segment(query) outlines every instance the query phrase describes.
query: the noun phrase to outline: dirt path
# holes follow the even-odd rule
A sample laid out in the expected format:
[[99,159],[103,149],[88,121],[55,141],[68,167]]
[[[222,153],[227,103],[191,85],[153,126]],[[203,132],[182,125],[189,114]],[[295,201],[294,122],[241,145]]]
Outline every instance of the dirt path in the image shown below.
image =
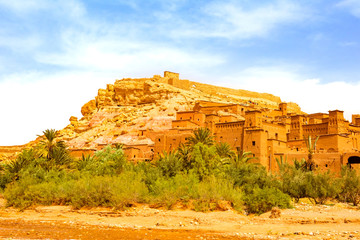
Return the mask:
[[106,208],[100,208],[84,210],[74,210],[70,207],[64,206],[41,206],[22,212],[12,208],[0,207],[0,237],[7,239],[128,239],[265,239],[360,239],[360,210],[344,204],[337,204],[333,206],[313,206],[309,204],[297,204],[294,209],[282,210],[279,218],[269,218],[270,212],[259,216],[245,216],[232,211],[202,213],[186,210],[176,210],[172,211],[153,209],[143,205],[120,212],[116,212]]

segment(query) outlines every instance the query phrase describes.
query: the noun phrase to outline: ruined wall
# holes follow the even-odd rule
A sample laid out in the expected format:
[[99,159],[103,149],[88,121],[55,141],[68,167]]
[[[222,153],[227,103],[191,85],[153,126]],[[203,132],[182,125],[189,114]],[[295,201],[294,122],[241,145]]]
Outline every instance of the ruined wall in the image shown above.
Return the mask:
[[212,105],[208,103],[204,104],[204,102],[199,103],[198,101],[195,105],[193,110],[196,111],[200,111],[206,114],[214,114],[219,112],[220,111],[231,113],[243,116],[245,116],[245,112],[247,109],[247,107],[236,104],[230,104],[226,105],[222,104],[221,105],[217,104],[218,105]]
[[189,112],[178,112],[176,115],[176,120],[188,120],[196,124],[201,127],[205,127],[206,116],[204,113],[192,111],[187,111]]
[[172,128],[179,128],[194,129],[199,127],[200,126],[196,124],[189,120],[175,120],[173,121],[172,122]]
[[190,88],[190,81],[188,80],[180,80],[179,77],[179,73],[169,72],[171,71],[166,71],[164,72],[164,76],[165,82],[166,80],[168,84],[173,86],[179,88],[186,90],[189,90]]
[[124,148],[124,153],[128,159],[129,159],[135,162],[142,161],[149,161],[153,159],[154,157],[155,147],[152,145],[142,144],[139,144],[135,145],[125,145]]
[[160,134],[155,138],[155,142],[154,149],[155,154],[160,154],[166,151],[168,152],[176,150],[178,146],[182,143],[185,144],[189,136],[193,135],[193,130],[191,129],[182,129],[184,130],[178,129],[173,129],[171,130],[165,134]]

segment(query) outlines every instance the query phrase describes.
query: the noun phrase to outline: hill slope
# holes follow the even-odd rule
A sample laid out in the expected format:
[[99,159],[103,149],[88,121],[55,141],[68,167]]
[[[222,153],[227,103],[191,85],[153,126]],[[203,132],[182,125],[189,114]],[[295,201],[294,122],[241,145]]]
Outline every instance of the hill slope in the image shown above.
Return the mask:
[[[156,75],[151,78],[133,79],[128,78],[120,80],[116,80],[114,84],[108,84],[105,89],[99,89],[96,97],[82,106],[81,111],[83,116],[80,120],[75,117],[70,117],[70,124],[59,132],[59,137],[67,142],[70,149],[98,149],[105,145],[112,143],[120,143],[128,145],[141,144],[152,144],[152,140],[143,136],[139,136],[139,130],[166,131],[170,129],[172,121],[175,117],[177,111],[187,111],[192,110],[196,101],[209,101],[221,103],[235,103],[247,105],[251,104],[256,108],[260,109],[264,108],[273,109],[277,109],[281,101],[280,97],[275,96],[267,93],[260,93],[243,90],[239,90],[216,86],[185,80],[180,80],[178,74],[169,72],[165,72],[164,77]],[[17,146],[12,147],[0,148],[0,158],[8,158],[12,156],[21,149]],[[300,107],[294,103],[288,103],[288,112],[301,113]],[[27,145],[32,145],[35,141]]]
[[[175,119],[176,111],[188,111],[192,109],[196,101],[200,100],[227,103],[253,104],[257,108],[262,108],[277,109],[281,99],[278,97],[265,93],[259,93],[214,86],[186,80],[173,80],[165,74],[164,78],[156,75],[152,78],[116,80],[114,84],[108,84],[106,89],[99,89],[98,94],[95,99],[91,100],[82,107],[81,111],[84,117],[79,120],[74,117],[70,118],[70,125],[61,131],[61,137],[66,140],[70,148],[91,148],[95,149],[99,146],[105,145],[116,142],[126,144],[151,144],[151,140],[143,136],[139,136],[139,130],[150,129],[156,131],[165,131],[171,128],[171,122]],[[288,103],[288,109],[290,112],[301,113],[299,106],[293,103]]]

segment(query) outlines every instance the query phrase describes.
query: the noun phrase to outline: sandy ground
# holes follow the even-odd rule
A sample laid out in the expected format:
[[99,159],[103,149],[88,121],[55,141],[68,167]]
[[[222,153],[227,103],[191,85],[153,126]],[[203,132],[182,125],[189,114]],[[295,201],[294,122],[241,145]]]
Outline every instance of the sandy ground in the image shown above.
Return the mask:
[[22,212],[12,208],[5,208],[5,201],[0,199],[0,238],[5,239],[130,239],[258,239],[360,239],[360,209],[344,204],[314,206],[308,203],[295,204],[294,209],[281,210],[281,216],[277,218],[269,218],[270,213],[266,213],[260,216],[246,216],[230,210],[228,211],[203,213],[180,209],[171,211],[151,208],[142,205],[120,212],[105,208],[99,208],[75,210],[67,206],[39,206]]

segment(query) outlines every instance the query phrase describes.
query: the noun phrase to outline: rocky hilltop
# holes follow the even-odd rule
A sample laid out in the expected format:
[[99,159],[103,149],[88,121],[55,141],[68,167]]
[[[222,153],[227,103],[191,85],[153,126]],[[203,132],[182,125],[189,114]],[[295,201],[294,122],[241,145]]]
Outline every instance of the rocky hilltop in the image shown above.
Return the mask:
[[[119,80],[116,80],[114,84],[108,84],[105,89],[99,89],[96,97],[85,104],[81,107],[82,118],[70,117],[70,124],[59,132],[59,137],[67,142],[70,149],[77,150],[97,150],[108,144],[119,143],[126,145],[152,145],[154,140],[143,134],[144,131],[165,132],[172,128],[172,121],[175,120],[176,112],[181,111],[191,111],[197,101],[206,101],[229,104],[236,104],[251,105],[256,109],[278,109],[281,98],[267,93],[260,93],[243,90],[238,90],[210,85],[186,80],[181,80],[178,73],[165,72],[164,76],[156,75],[151,78],[132,79],[128,78]],[[287,107],[289,112],[297,113],[301,112],[300,107],[296,104],[288,102]],[[11,153],[19,151],[19,147],[12,149],[6,148],[7,156]]]
[[[156,75],[151,78],[133,79],[127,79],[116,80],[114,84],[108,84],[106,89],[98,89],[98,95],[87,103],[81,108],[82,118],[71,117],[69,125],[64,129],[60,131],[60,137],[67,142],[70,148],[77,149],[97,149],[102,146],[113,143],[121,143],[126,145],[143,144],[152,144],[152,140],[140,134],[139,131],[145,130],[160,131],[165,131],[171,129],[173,120],[175,120],[176,112],[192,110],[196,101],[209,101],[221,103],[251,104],[260,109],[262,108],[277,109],[281,100],[280,98],[266,93],[259,93],[214,86],[186,80],[179,79],[179,75],[171,72],[165,72],[163,77]],[[300,107],[293,103],[288,103],[288,110],[297,113],[301,112]]]

